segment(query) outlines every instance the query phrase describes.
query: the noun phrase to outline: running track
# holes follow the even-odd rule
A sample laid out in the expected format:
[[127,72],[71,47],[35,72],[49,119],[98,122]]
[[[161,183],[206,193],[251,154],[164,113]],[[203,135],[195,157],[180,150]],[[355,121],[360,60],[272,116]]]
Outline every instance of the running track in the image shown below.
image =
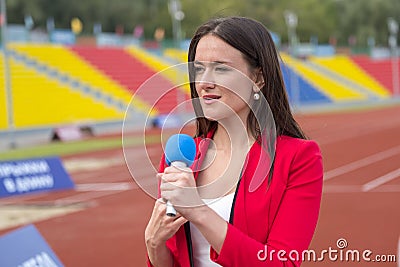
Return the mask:
[[[325,176],[324,191],[319,221],[313,241],[310,247],[318,253],[330,247],[337,250],[336,241],[340,238],[345,238],[348,244],[347,249],[369,250],[373,252],[371,258],[378,254],[397,254],[400,230],[400,106],[364,111],[317,115],[297,115],[298,120],[310,137],[319,143],[324,157]],[[145,266],[145,250],[143,240],[144,229],[151,212],[154,200],[141,191],[132,180],[124,161],[122,149],[113,149],[100,152],[81,154],[62,158],[77,186],[75,191],[52,193],[0,200],[0,205],[11,207],[15,205],[38,206],[79,206],[82,210],[36,222],[36,226],[61,260],[67,266]],[[397,263],[356,262],[332,261],[326,256],[323,262],[306,262],[301,266],[397,266]],[[161,151],[160,145],[148,146],[149,155],[154,162],[158,161]],[[152,179],[153,170],[139,169],[140,174],[145,178]],[[18,226],[1,230],[0,235],[19,227]],[[138,160],[145,155],[137,154]]]

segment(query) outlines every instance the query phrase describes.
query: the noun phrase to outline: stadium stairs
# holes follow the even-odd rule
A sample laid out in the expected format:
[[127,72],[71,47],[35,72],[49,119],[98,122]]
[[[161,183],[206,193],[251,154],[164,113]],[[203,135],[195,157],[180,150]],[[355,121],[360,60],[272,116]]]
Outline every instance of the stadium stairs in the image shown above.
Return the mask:
[[121,118],[121,112],[113,108],[98,102],[92,97],[77,90],[71,90],[68,84],[63,83],[56,79],[49,78],[48,74],[42,71],[38,71],[38,67],[29,66],[20,60],[16,60],[14,55],[10,57],[11,78],[14,118],[14,122],[16,129],[43,127],[68,124],[91,123],[95,121],[105,121],[119,119]]
[[316,69],[318,69],[327,76],[331,77],[336,80],[361,93],[368,95],[369,98],[374,99],[384,99],[389,97],[390,95],[389,91],[381,85],[374,79],[366,73],[354,63],[346,56],[342,55],[336,55],[329,57],[312,57],[307,61],[307,65]]
[[284,64],[281,64],[282,71],[285,85],[288,95],[290,101],[292,105],[296,107],[301,106],[313,104],[323,104],[332,103],[331,99],[321,91],[317,89],[310,83],[294,71],[289,67]]
[[[17,127],[33,127],[43,125],[71,123],[78,121],[96,121],[122,119],[128,104],[137,112],[153,115],[168,113],[176,108],[177,104],[191,98],[186,72],[187,65],[183,64],[173,68],[168,68],[175,63],[182,63],[187,61],[185,50],[165,49],[163,59],[136,46],[123,48],[101,47],[69,47],[53,45],[31,45],[12,44],[10,52],[14,106]],[[351,58],[339,55],[327,58],[311,58],[306,61],[299,60],[282,53],[283,62],[282,67],[284,80],[292,106],[311,106],[316,104],[345,103],[372,101],[389,98],[392,87],[391,72],[382,69],[391,70],[391,61],[372,61],[368,58],[359,56]],[[5,90],[0,90],[0,100],[4,102],[0,107],[0,129],[7,129],[7,120],[5,96]],[[76,111],[55,100],[53,98],[66,100]],[[192,105],[184,105],[184,111],[190,109]],[[0,81],[4,85],[4,78],[2,74]],[[29,111],[35,115],[28,118]],[[38,104],[37,110],[31,110]],[[2,63],[0,71],[4,72]],[[4,60],[0,56],[0,63]],[[52,106],[53,102],[58,104]]]
[[173,82],[174,85],[180,85],[179,88],[183,93],[187,94],[188,99],[190,96],[190,92],[189,81],[187,73],[187,66],[186,61],[178,61],[172,60],[165,56],[161,58],[145,50],[135,46],[131,46],[125,50],[134,57],[138,59],[155,72],[160,73],[164,77]]
[[186,62],[188,59],[187,52],[182,50],[169,48],[164,50],[164,56],[173,60],[177,62]]
[[129,93],[139,98],[152,107],[154,105],[158,113],[168,113],[175,108],[180,96],[177,94],[177,90],[169,90],[174,88],[173,82],[169,80],[161,75],[154,75],[155,71],[151,69],[139,59],[130,53],[123,49],[107,47],[101,48],[74,47],[70,49],[74,52],[118,83],[122,87],[129,91]]
[[[34,45],[25,46],[21,45],[15,45],[11,51],[11,54],[14,59],[28,66],[35,68],[38,72],[57,80],[61,83],[68,85],[73,90],[81,91],[84,94],[92,97],[105,105],[113,107],[122,112],[124,112],[130,100],[130,95],[123,89],[115,85],[113,81],[108,79],[95,70],[93,67],[89,66],[82,60],[66,48],[61,46],[47,45],[34,46]],[[138,109],[144,109],[144,105],[140,102],[135,105]]]
[[355,101],[364,101],[368,99],[368,95],[365,94],[358,91],[353,88],[350,88],[346,85],[336,80],[332,77],[326,76],[326,74],[314,67],[310,67],[307,63],[284,54],[281,55],[286,64],[315,87],[321,91],[336,103],[339,103]]
[[[0,75],[0,83],[2,86],[0,86],[0,130],[5,129],[6,129],[8,125],[7,118],[7,104],[6,93],[3,86],[5,84],[4,75]],[[3,54],[0,54],[0,74],[3,74],[4,72],[4,67]]]
[[[351,58],[353,62],[354,62],[362,69],[371,76],[384,87],[390,92],[393,93],[392,69],[392,63],[390,59],[380,60],[373,60],[366,56],[352,56]],[[399,61],[399,70],[400,68],[400,59]],[[400,72],[398,75],[400,76]]]

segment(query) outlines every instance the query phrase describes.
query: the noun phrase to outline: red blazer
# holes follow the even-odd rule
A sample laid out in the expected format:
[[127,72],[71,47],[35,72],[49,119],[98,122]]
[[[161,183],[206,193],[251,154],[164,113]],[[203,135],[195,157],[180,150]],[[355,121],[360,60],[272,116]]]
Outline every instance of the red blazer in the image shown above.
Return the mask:
[[[258,171],[254,179],[263,183],[255,190],[250,190],[250,184],[262,151],[260,146],[256,141],[248,153],[242,176],[236,191],[227,233],[219,255],[211,248],[210,253],[211,260],[223,266],[234,266],[238,267],[249,266],[300,266],[302,251],[307,249],[313,236],[318,217],[322,192],[323,174],[322,158],[318,145],[313,141],[294,138],[286,136],[278,136],[276,142],[276,151],[272,179],[268,187],[268,174],[266,170],[261,177]],[[171,250],[174,260],[174,267],[191,267],[191,245],[189,224],[185,223],[172,238],[167,241],[167,247]],[[202,143],[200,138],[195,139],[198,146],[197,160],[201,161],[208,147]],[[160,173],[166,168],[163,157],[160,168]],[[280,254],[278,259],[278,250],[284,250],[286,254]],[[294,250],[298,252],[299,258],[295,254]],[[195,179],[197,174],[194,169]],[[282,257],[288,259],[282,261]],[[151,266],[150,261],[147,266]]]

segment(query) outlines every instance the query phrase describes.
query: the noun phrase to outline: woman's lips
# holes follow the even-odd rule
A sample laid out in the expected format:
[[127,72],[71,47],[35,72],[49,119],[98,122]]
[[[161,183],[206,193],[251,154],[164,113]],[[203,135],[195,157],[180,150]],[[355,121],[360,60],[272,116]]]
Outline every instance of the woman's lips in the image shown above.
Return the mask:
[[221,96],[215,95],[214,95],[208,94],[210,95],[205,95],[202,97],[204,101],[205,104],[210,104],[216,102],[219,98],[220,100]]

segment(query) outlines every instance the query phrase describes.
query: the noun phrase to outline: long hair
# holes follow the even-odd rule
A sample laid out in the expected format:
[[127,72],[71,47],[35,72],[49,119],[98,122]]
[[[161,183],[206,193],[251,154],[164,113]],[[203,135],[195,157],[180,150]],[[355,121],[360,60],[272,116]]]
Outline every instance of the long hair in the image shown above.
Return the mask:
[[[206,35],[211,34],[221,39],[242,53],[250,66],[261,70],[265,84],[260,88],[260,92],[263,94],[269,105],[275,124],[277,136],[284,135],[298,138],[307,139],[292,115],[284,83],[277,52],[272,39],[267,29],[260,23],[252,19],[241,17],[227,17],[221,18],[213,19],[200,26],[195,33],[190,44],[188,54],[188,63],[192,63],[195,59],[197,46],[201,38]],[[256,107],[252,110],[258,114],[250,112],[247,118],[247,131],[257,140],[263,128],[262,118],[266,118],[267,107]],[[218,126],[218,122],[209,120],[201,116],[197,116],[197,127],[196,136],[204,136],[211,130],[215,130]],[[190,86],[192,99],[196,99],[199,97],[195,88],[194,75],[194,70],[189,66]],[[196,116],[201,107],[199,101],[193,101]]]

